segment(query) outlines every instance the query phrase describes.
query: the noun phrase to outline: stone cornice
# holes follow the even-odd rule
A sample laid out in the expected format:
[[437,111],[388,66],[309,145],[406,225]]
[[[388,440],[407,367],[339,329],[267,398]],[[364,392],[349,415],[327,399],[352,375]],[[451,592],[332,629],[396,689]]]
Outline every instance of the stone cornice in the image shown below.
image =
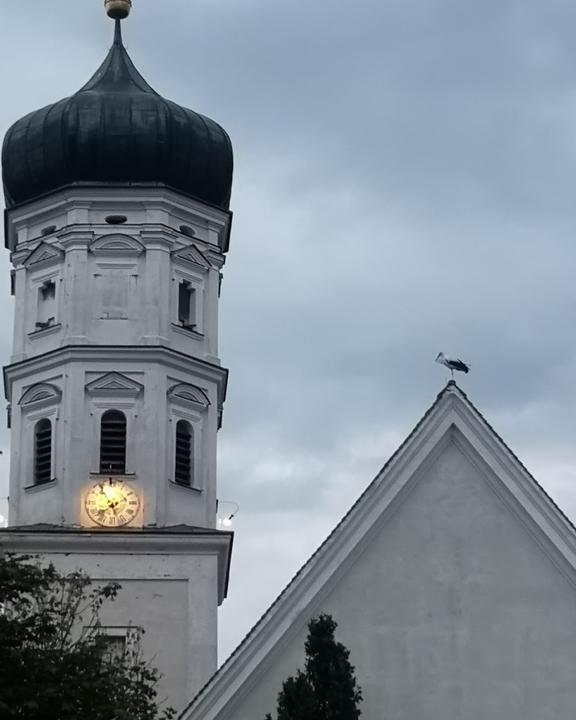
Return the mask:
[[90,244],[94,242],[95,234],[92,226],[75,224],[68,226],[58,233],[58,240],[63,247],[67,250],[82,250],[87,248]]
[[63,363],[78,361],[89,362],[96,368],[98,361],[131,362],[161,363],[166,367],[190,373],[192,369],[197,377],[216,383],[218,390],[218,405],[223,404],[226,394],[228,370],[218,365],[207,362],[164,346],[121,346],[80,345],[76,346],[66,346],[44,354],[32,357],[4,367],[5,394],[8,400],[11,396],[11,386],[15,379],[28,376],[31,372],[35,373],[62,367]]
[[228,252],[232,217],[232,212],[205,203],[159,184],[130,186],[109,184],[105,186],[94,184],[77,184],[62,188],[51,193],[14,207],[5,211],[5,232],[6,246],[13,251],[16,247],[18,230],[30,224],[32,220],[36,222],[48,221],[55,215],[74,209],[82,209],[86,214],[96,209],[106,209],[112,213],[116,210],[123,212],[131,209],[164,212],[175,214],[185,222],[199,222],[207,228],[209,237],[208,242],[220,248],[222,252]]
[[233,540],[233,532],[211,530],[188,532],[169,532],[160,530],[120,531],[94,531],[62,529],[46,530],[7,529],[0,530],[0,550],[30,555],[41,554],[110,555],[136,554],[147,555],[216,555],[218,559],[218,585],[219,605],[227,595],[230,562]]

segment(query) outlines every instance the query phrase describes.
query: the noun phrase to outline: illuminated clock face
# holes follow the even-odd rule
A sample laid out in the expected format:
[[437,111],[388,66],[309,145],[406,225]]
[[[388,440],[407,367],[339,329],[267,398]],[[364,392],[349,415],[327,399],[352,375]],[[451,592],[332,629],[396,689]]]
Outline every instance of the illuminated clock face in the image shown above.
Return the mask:
[[110,481],[95,484],[87,494],[85,500],[86,511],[91,520],[100,526],[112,528],[125,526],[135,518],[139,510],[140,502],[138,494],[129,487],[122,483]]

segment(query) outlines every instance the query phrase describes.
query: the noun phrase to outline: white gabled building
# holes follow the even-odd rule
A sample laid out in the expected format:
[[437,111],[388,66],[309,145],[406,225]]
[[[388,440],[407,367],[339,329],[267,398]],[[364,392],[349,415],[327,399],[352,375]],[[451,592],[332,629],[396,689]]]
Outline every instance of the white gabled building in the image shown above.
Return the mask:
[[183,713],[181,720],[262,720],[268,712],[274,713],[281,682],[303,665],[308,620],[322,613],[330,613],[339,624],[337,637],[348,647],[364,697],[362,718],[375,720],[572,720],[576,703],[576,530],[455,384],[450,382],[419,424],[316,553],[306,563],[232,655]]

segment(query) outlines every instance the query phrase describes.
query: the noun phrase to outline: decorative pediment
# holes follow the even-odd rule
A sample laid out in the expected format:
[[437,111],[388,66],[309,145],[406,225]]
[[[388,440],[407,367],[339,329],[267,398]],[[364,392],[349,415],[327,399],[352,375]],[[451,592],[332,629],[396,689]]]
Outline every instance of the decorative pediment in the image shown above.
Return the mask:
[[195,265],[205,270],[210,269],[211,265],[210,263],[201,251],[195,245],[191,245],[172,252],[172,261]]
[[86,384],[85,389],[91,395],[122,397],[136,397],[143,392],[144,386],[140,383],[118,372],[110,372]]
[[199,408],[205,409],[210,405],[210,401],[204,391],[194,385],[182,383],[172,386],[168,391],[168,397],[170,401]]
[[30,269],[34,269],[39,266],[43,266],[60,263],[64,256],[63,251],[47,243],[41,242],[28,256],[24,261],[24,266]]
[[28,388],[22,395],[18,403],[22,408],[37,407],[48,405],[59,404],[62,396],[62,392],[60,388],[50,383],[38,383]]
[[122,234],[109,234],[96,239],[89,247],[90,251],[96,255],[115,256],[113,257],[126,256],[136,256],[141,254],[145,249],[143,245],[137,240],[130,236]]

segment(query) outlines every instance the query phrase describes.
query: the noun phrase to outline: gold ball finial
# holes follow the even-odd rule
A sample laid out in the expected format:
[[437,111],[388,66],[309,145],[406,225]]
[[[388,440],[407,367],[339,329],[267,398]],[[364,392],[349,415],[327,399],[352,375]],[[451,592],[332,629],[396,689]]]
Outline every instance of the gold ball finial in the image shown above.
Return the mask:
[[132,5],[131,0],[105,0],[104,4],[105,4],[106,11],[109,17],[116,20],[122,20],[128,17],[130,13]]

